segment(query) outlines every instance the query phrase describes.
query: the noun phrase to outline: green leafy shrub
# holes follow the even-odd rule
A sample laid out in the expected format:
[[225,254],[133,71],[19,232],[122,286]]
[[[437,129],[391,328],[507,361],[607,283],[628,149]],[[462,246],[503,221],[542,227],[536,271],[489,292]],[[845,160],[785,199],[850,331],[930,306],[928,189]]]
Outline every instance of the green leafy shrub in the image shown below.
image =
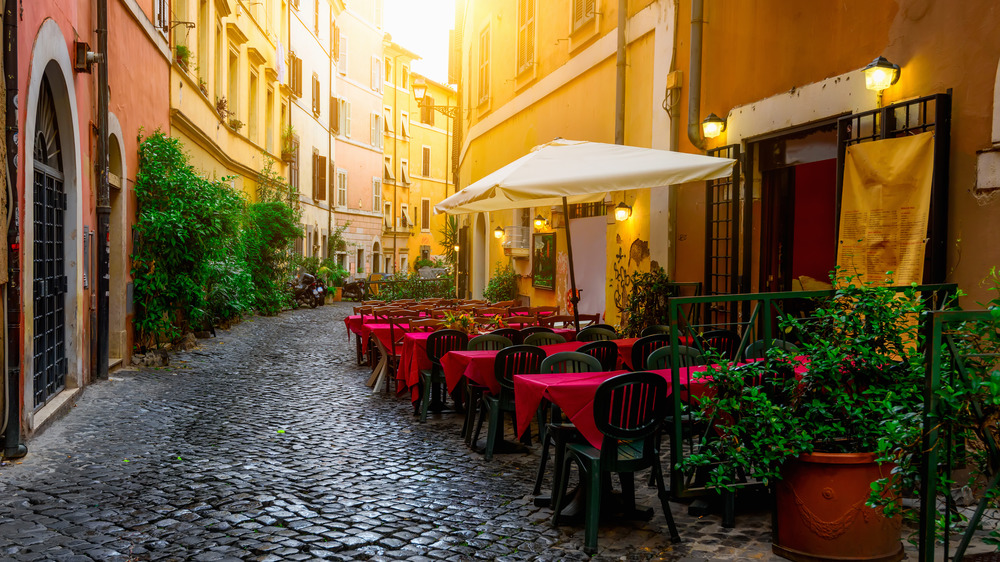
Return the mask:
[[517,283],[520,275],[515,272],[512,266],[508,263],[505,267],[501,267],[498,263],[483,293],[485,299],[493,303],[512,300],[516,299],[518,288]]
[[[138,308],[135,323],[140,348],[159,345],[177,338],[187,331],[204,328],[215,320],[214,312],[226,313],[226,306],[232,306],[234,311],[243,311],[245,283],[239,281],[223,281],[219,279],[242,269],[242,265],[227,259],[238,260],[242,252],[232,252],[239,244],[239,235],[245,204],[244,198],[223,179],[212,181],[199,176],[188,162],[179,141],[158,131],[140,141],[138,170],[135,188],[138,210],[132,272]],[[232,305],[224,305],[209,296],[237,292]]]
[[401,299],[450,298],[454,296],[454,277],[445,277],[429,280],[422,279],[416,271],[408,274],[404,272],[398,272],[383,278],[384,283],[379,285],[379,294],[373,298],[377,300],[390,301]]
[[290,249],[295,240],[302,235],[301,228],[296,224],[294,211],[285,203],[273,201],[257,203],[249,206],[243,236],[247,262],[250,266],[250,275],[254,292],[253,307],[263,315],[272,315],[291,305],[291,297],[286,285],[291,272]]
[[639,272],[634,272],[627,284],[630,288],[626,297],[626,306],[622,311],[619,329],[619,333],[626,337],[638,337],[645,328],[655,325],[669,324],[669,311],[668,302],[670,297],[676,295],[676,289],[670,285],[670,281],[663,268],[658,269],[647,273]]

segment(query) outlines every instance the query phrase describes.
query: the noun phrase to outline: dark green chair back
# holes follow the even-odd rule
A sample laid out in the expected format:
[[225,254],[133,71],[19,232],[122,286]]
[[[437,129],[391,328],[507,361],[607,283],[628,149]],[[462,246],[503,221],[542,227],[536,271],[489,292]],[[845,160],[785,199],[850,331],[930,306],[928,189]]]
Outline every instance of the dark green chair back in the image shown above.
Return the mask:
[[501,388],[501,396],[508,394],[513,399],[513,376],[519,374],[536,374],[543,373],[541,365],[546,356],[545,351],[535,346],[523,345],[515,345],[503,349],[498,352],[494,364],[494,375]]
[[595,357],[600,361],[603,371],[611,371],[616,369],[619,355],[617,345],[610,341],[602,340],[600,341],[593,341],[582,346],[576,351]]
[[468,341],[467,350],[500,350],[513,345],[510,339],[505,337],[493,334],[483,334],[475,337]]
[[[744,353],[744,357],[748,361],[765,358],[767,349],[765,340],[757,340],[748,345]],[[779,339],[772,339],[770,343],[770,348],[775,348],[784,349],[793,353],[799,352],[799,348],[790,342]]]
[[559,352],[546,357],[541,364],[541,373],[567,373],[590,372],[598,372],[603,371],[602,365],[598,359],[590,355],[574,351],[568,351],[566,352]]
[[[667,345],[656,349],[649,354],[646,361],[646,368],[652,370],[658,370],[670,368],[671,347]],[[700,365],[704,365],[704,360],[700,351],[694,348],[686,346],[678,346],[679,363],[681,367],[687,367]]]
[[655,441],[658,431],[667,412],[668,401],[667,394],[668,384],[664,378],[654,373],[646,372],[630,372],[607,379],[597,389],[594,399],[594,414],[596,427],[603,435],[600,471],[605,472],[632,472],[650,466],[656,453]]
[[586,342],[597,341],[603,341],[619,339],[619,335],[615,332],[601,327],[592,326],[580,330],[575,337],[576,341],[582,341]]
[[642,337],[650,335],[661,334],[669,334],[671,329],[669,325],[653,325],[647,327],[643,329],[640,335]]
[[506,328],[502,328],[491,331],[490,334],[505,337],[510,340],[513,344],[518,345],[523,343],[523,336],[518,329],[508,327]]
[[536,332],[527,335],[524,339],[524,345],[532,345],[537,346],[552,345],[560,343],[565,343],[565,338],[561,335],[549,332]]
[[735,331],[729,330],[713,330],[702,334],[700,340],[702,350],[704,354],[710,350],[714,350],[729,360],[737,360],[740,341],[740,336]]
[[519,330],[522,336],[522,339],[526,337],[531,334],[544,332],[547,333],[554,333],[554,329],[544,326],[527,326]]
[[639,338],[634,344],[631,353],[631,367],[633,371],[643,371],[648,369],[647,364],[647,359],[651,353],[655,350],[670,344],[670,336],[667,334],[654,334]]
[[431,333],[427,340],[426,351],[429,359],[435,366],[440,366],[440,360],[443,355],[449,351],[466,350],[468,343],[468,335],[462,331],[447,329],[443,329]]

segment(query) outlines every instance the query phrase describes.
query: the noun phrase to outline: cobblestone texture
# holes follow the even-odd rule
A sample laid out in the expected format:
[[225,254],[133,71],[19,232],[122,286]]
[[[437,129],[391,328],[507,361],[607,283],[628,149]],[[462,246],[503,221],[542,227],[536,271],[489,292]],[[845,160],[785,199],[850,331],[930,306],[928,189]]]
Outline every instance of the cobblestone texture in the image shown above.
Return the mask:
[[[0,560],[210,560],[585,560],[582,525],[552,527],[549,509],[534,507],[531,492],[539,451],[537,444],[528,454],[497,455],[492,463],[466,447],[459,435],[461,416],[445,413],[419,425],[407,400],[372,394],[364,385],[369,370],[355,365],[353,342],[348,343],[342,318],[350,311],[349,303],[289,312],[274,318],[253,318],[173,358],[170,367],[115,372],[109,381],[91,385],[71,413],[29,443],[29,457],[0,469]],[[671,503],[684,543],[671,545],[654,491],[639,484],[640,502],[656,508],[649,522],[607,521],[601,526],[597,560],[771,559],[768,506],[741,505],[736,529],[722,529],[718,516],[689,517],[684,504]]]

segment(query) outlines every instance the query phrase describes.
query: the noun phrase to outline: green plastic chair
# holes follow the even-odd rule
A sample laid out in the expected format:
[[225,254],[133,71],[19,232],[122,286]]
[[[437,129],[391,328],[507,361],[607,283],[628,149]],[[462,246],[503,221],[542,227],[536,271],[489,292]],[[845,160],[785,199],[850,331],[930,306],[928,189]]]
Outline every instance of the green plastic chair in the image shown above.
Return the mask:
[[[593,555],[597,548],[598,527],[605,474],[619,473],[624,499],[634,501],[634,473],[651,467],[672,542],[680,542],[680,537],[670,510],[659,457],[656,453],[655,438],[666,411],[667,383],[661,376],[648,372],[632,372],[610,378],[599,386],[595,394],[593,409],[596,427],[604,435],[600,451],[588,443],[571,443],[566,446],[567,457],[558,469],[561,473],[559,480],[563,483],[567,482],[571,462],[579,467],[581,483],[586,489],[585,529],[584,551]],[[553,524],[557,523],[556,519],[566,499],[565,484],[555,490]]]
[[577,349],[577,352],[590,355],[598,359],[602,366],[603,371],[613,371],[617,365],[619,354],[617,345],[611,341],[592,341]]
[[524,340],[524,345],[542,346],[547,345],[552,345],[560,343],[565,343],[565,338],[561,335],[549,332],[536,332],[526,336]]
[[766,358],[766,351],[770,348],[777,348],[786,350],[794,353],[799,352],[799,348],[795,345],[785,340],[777,339],[772,339],[769,346],[767,346],[765,340],[758,340],[749,344],[744,352],[744,356],[747,361]]
[[647,327],[640,332],[640,337],[658,334],[669,334],[672,328],[668,325],[653,325]]
[[501,328],[491,331],[490,334],[502,336],[507,338],[515,345],[519,345],[523,343],[523,339],[524,335],[517,329],[508,327],[506,328]]
[[631,367],[633,371],[641,371],[647,369],[647,359],[653,350],[670,345],[670,336],[667,334],[654,334],[639,338],[634,344],[631,353]]
[[599,327],[588,327],[580,330],[577,334],[575,340],[584,342],[599,341],[615,340],[620,338],[619,334],[611,330]]
[[[544,350],[531,345],[520,345],[504,348],[498,352],[494,365],[494,375],[500,387],[500,394],[495,396],[487,394],[483,394],[483,405],[472,442],[474,447],[478,440],[485,415],[489,415],[489,428],[484,452],[486,461],[492,460],[497,438],[503,439],[503,414],[510,413],[516,424],[513,376],[517,374],[535,374],[541,372],[541,364],[546,355]],[[515,435],[519,432],[515,425]]]
[[[567,421],[562,421],[562,415],[558,408],[553,405],[549,408],[544,401],[537,413],[539,432],[539,438],[542,442],[542,453],[536,478],[533,494],[539,496],[549,455],[549,447],[553,445],[557,448],[555,460],[557,467],[562,460],[565,443],[571,440],[580,438],[575,426]],[[555,373],[599,372],[604,370],[600,362],[596,357],[577,351],[568,351],[553,354],[545,358],[540,365],[541,374]],[[554,487],[556,479],[554,474]]]
[[[646,359],[646,368],[650,370],[657,370],[670,368],[671,347],[668,344],[652,351]],[[704,364],[704,359],[700,351],[695,348],[684,346],[678,346],[678,355],[680,359],[680,367],[686,367],[695,366]]]
[[[462,427],[461,434],[464,440],[469,443],[476,415],[487,387],[464,380],[464,386],[466,401],[466,416]],[[500,350],[514,345],[509,338],[494,334],[484,334],[470,339],[468,345],[467,350]]]
[[[439,387],[446,382],[440,361],[445,353],[455,350],[465,350],[468,343],[468,335],[461,331],[446,329],[433,332],[428,338],[426,349],[428,357],[431,363],[431,369],[420,369],[420,377],[422,388],[420,410],[420,423],[426,422],[429,405],[433,396],[437,399],[439,392]],[[439,399],[443,402],[443,396]]]

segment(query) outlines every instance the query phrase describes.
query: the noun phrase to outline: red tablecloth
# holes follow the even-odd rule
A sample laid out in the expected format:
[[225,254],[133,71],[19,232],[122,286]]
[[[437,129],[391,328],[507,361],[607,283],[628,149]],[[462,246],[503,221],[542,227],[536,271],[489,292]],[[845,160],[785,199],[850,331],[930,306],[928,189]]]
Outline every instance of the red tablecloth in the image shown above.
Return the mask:
[[362,344],[362,351],[367,353],[368,341],[373,334],[379,340],[386,349],[392,349],[391,340],[393,335],[398,340],[408,330],[408,324],[397,324],[391,327],[389,323],[368,323],[362,324],[359,331]]
[[416,388],[420,378],[419,374],[421,369],[430,369],[431,363],[426,352],[427,340],[432,332],[411,332],[404,335],[402,348],[400,354],[400,362],[396,376],[399,386],[403,386]]
[[368,315],[364,316],[360,315],[351,315],[346,317],[344,321],[348,331],[360,335],[361,333],[361,326],[365,323],[374,320],[374,316]]
[[[628,371],[620,370],[607,372],[522,375],[515,375],[514,380],[517,427],[522,431],[528,427],[543,398],[558,406],[590,444],[599,449],[604,437],[596,427],[593,414],[593,399],[597,389],[605,380]],[[689,381],[689,373],[704,373],[706,366],[700,366],[680,369],[680,383],[687,385],[693,395],[703,395],[707,386],[708,376],[695,376]],[[651,371],[664,377],[669,385],[671,384],[671,369]]]
[[[453,391],[464,376],[476,384],[489,387],[492,394],[498,394],[500,389],[494,375],[494,364],[498,350],[485,350],[483,351],[455,351],[445,354],[442,358],[442,366],[446,378],[449,391]],[[549,355],[563,351],[574,351],[585,344],[576,341],[540,347]]]

